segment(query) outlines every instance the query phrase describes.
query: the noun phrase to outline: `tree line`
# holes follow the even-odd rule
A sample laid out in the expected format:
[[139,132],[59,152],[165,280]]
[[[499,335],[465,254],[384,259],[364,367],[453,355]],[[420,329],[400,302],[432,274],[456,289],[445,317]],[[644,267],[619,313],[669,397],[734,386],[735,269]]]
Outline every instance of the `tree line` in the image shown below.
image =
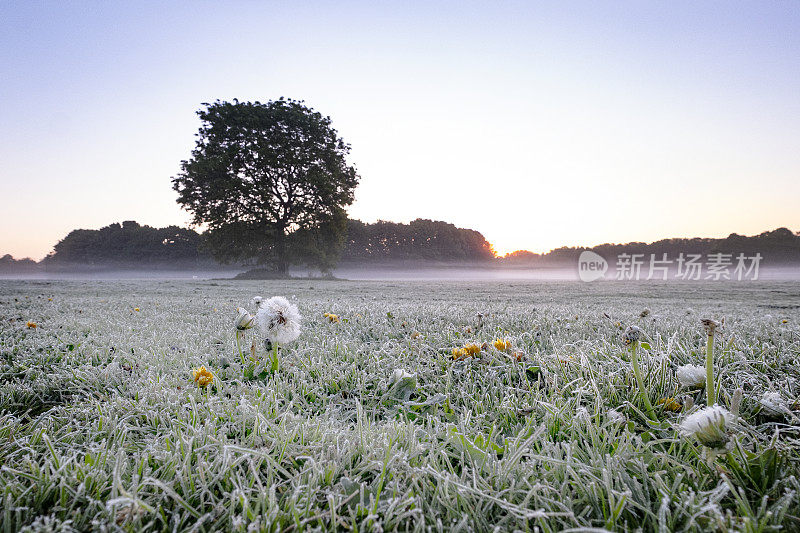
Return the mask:
[[744,254],[749,257],[760,253],[766,264],[800,264],[800,232],[796,233],[784,227],[752,236],[745,236],[734,233],[725,238],[673,238],[656,241],[651,243],[633,242],[622,244],[603,244],[592,247],[561,247],[544,254],[538,254],[524,250],[517,251],[504,256],[500,261],[511,266],[552,266],[575,265],[581,253],[585,250],[591,250],[610,261],[621,254],[641,254],[648,258],[653,254],[660,259],[664,254],[671,259],[675,259],[681,254],[699,254],[704,256],[710,254]]
[[[72,231],[55,245],[53,251],[40,263],[44,266],[90,265],[101,266],[217,266],[221,264],[207,249],[210,236],[191,229],[175,227],[155,228],[132,221],[127,221],[108,225],[97,230],[77,229]],[[370,224],[348,218],[340,250],[327,254],[342,262],[419,261],[460,262],[478,262],[494,259],[495,255],[491,246],[481,233],[475,230],[459,228],[447,222],[418,219],[407,224],[381,221]],[[318,256],[324,252],[312,253],[309,235],[287,239],[286,253],[298,258],[298,263],[327,271],[335,265],[335,261],[321,261]],[[232,261],[232,265],[252,267],[253,263]],[[13,257],[3,258],[8,268],[12,263]],[[27,259],[25,266],[30,267],[36,263]]]
[[[592,250],[610,260],[622,253],[676,257],[681,254],[743,253],[750,256],[761,253],[766,264],[800,264],[800,234],[781,228],[750,237],[734,234],[722,239],[708,238],[671,238],[649,243],[605,244],[593,247],[561,247],[542,254],[521,250],[501,256],[496,255],[490,244],[479,231],[457,227],[447,222],[418,219],[407,224],[382,221],[367,223],[352,219],[347,221],[341,252],[336,257],[344,263],[375,264],[385,262],[413,262],[470,263],[479,265],[527,268],[575,266],[581,251]],[[38,263],[30,259],[17,260],[7,254],[0,258],[0,272],[31,272],[45,267],[60,268],[71,266],[124,267],[217,267],[221,265],[204,247],[204,235],[193,230],[174,226],[155,228],[131,221],[109,225],[97,230],[74,229],[55,245],[52,253]],[[249,267],[253,264],[241,263],[236,266]]]
[[373,224],[367,224],[357,220],[348,220],[346,239],[341,260],[354,262],[377,261],[419,260],[446,262],[478,262],[492,260],[496,255],[491,245],[480,232],[474,230],[459,228],[449,223],[424,219],[416,219],[408,224],[380,221]]
[[190,264],[209,261],[210,257],[201,248],[201,235],[194,230],[172,226],[161,228],[155,228],[132,221],[126,221],[121,223],[114,223],[97,230],[77,229],[72,231],[55,245],[52,253],[45,258],[44,263],[108,264],[121,263],[140,264],[161,263]]

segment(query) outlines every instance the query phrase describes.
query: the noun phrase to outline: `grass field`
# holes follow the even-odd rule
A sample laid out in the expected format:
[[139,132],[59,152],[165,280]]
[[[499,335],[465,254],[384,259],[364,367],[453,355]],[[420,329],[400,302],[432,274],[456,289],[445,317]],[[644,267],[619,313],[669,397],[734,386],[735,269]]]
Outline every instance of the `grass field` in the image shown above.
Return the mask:
[[[142,282],[0,282],[0,527],[3,531],[142,530],[304,531],[309,530],[558,531],[566,529],[800,531],[800,283],[587,283],[525,282],[297,282],[164,281]],[[706,337],[699,321],[703,316],[725,321],[716,338],[715,374],[719,403],[739,415],[725,428],[730,437],[726,448],[713,451],[678,431],[682,420],[705,405],[705,391],[680,388],[674,373],[680,364],[704,365]],[[256,329],[244,333],[245,368],[235,345],[236,307],[249,307],[254,295],[285,295],[297,304],[304,319],[300,339],[279,349],[280,369],[273,375],[265,365],[268,355]],[[655,417],[649,419],[621,333],[632,324],[644,333],[639,355]],[[192,380],[192,370],[202,365],[214,373],[214,385],[202,389]],[[478,356],[453,360],[452,349],[486,342]],[[511,341],[508,351],[493,347],[494,339]],[[741,407],[730,404],[739,389]]]

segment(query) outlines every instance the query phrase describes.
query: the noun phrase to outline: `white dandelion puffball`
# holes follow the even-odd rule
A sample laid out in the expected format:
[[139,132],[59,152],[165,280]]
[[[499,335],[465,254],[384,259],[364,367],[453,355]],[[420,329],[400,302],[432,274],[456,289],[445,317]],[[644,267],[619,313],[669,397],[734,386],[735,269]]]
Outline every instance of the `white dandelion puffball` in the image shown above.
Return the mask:
[[276,296],[260,303],[256,315],[256,321],[263,335],[272,342],[278,344],[287,344],[297,339],[300,334],[300,325],[301,317],[297,306],[291,303],[284,297]]
[[259,309],[264,302],[264,298],[260,296],[255,296],[251,299],[251,303],[256,307],[254,308]]
[[681,386],[685,388],[701,388],[705,386],[706,380],[706,370],[704,367],[695,365],[683,365],[678,368],[676,375]]
[[727,409],[718,405],[715,405],[710,407],[706,407],[692,414],[685,419],[680,426],[680,431],[682,435],[689,437],[694,437],[702,444],[710,448],[724,448],[729,442],[728,428],[734,417]]

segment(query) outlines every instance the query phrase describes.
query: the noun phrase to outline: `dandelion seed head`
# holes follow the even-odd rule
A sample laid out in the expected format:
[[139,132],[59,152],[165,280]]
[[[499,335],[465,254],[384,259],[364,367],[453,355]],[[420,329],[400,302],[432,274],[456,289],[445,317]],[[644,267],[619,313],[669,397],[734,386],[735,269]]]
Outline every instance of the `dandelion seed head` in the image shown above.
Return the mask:
[[684,365],[677,368],[676,376],[680,385],[685,388],[701,388],[705,386],[706,378],[706,370],[704,367],[695,365]]
[[681,423],[680,428],[681,434],[687,437],[694,437],[703,445],[710,448],[723,448],[729,443],[729,438],[728,429],[734,417],[727,409],[718,405],[706,407],[690,415]]
[[282,344],[287,344],[299,338],[301,327],[301,316],[296,305],[292,304],[284,297],[276,296],[260,303],[256,316],[256,321],[263,335],[273,343]]

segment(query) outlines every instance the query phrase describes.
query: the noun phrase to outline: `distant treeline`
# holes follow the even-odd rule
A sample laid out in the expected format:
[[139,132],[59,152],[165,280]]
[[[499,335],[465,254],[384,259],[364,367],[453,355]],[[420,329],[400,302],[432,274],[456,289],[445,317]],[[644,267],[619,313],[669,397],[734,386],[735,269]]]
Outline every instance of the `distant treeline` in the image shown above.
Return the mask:
[[201,262],[211,262],[210,257],[201,250],[201,235],[194,230],[171,226],[163,228],[156,228],[141,225],[134,221],[126,221],[121,224],[115,223],[97,230],[78,229],[72,231],[54,246],[53,252],[44,259],[44,263],[79,263],[83,264],[122,263],[172,263],[189,264]]
[[[643,254],[648,259],[652,253],[659,259],[665,253],[671,260],[682,254],[742,253],[749,256],[761,254],[764,266],[792,264],[800,264],[800,236],[785,227],[750,237],[733,234],[723,239],[701,238],[673,238],[650,243],[604,244],[592,248],[578,247],[561,247],[542,255],[522,250],[498,257],[482,234],[474,230],[459,228],[446,222],[418,219],[406,224],[381,221],[369,224],[356,220],[349,220],[340,260],[344,263],[377,263],[404,262],[468,263],[512,267],[542,267],[575,265],[581,252],[590,249],[611,261],[620,254]],[[155,228],[129,221],[109,225],[98,230],[74,230],[56,244],[52,253],[38,263],[29,259],[16,260],[9,255],[0,257],[0,272],[26,272],[44,269],[59,269],[77,265],[101,267],[197,267],[212,268],[220,265],[203,249],[203,236],[194,230],[176,227]]]
[[621,254],[643,254],[648,260],[653,253],[659,260],[665,253],[669,259],[675,260],[680,254],[699,254],[704,256],[716,253],[751,256],[761,254],[764,266],[793,264],[800,264],[800,233],[794,233],[785,227],[750,237],[734,234],[722,239],[706,238],[676,238],[660,240],[652,243],[634,242],[623,244],[604,244],[593,247],[561,247],[544,254],[537,254],[522,250],[508,254],[502,258],[502,262],[509,265],[530,266],[575,265],[582,251],[591,250],[611,261]]
[[[0,270],[60,269],[74,265],[131,267],[140,266],[173,266],[183,268],[195,266],[211,267],[219,265],[203,247],[203,235],[193,230],[174,226],[155,228],[132,221],[110,224],[98,230],[75,229],[56,244],[53,251],[38,264],[30,259],[15,261],[10,255],[1,259]],[[491,260],[496,258],[491,246],[478,231],[458,228],[446,222],[417,219],[408,224],[379,221],[370,225],[357,220],[349,220],[340,260],[344,262],[436,261],[441,262],[475,262]]]
[[384,261],[411,261],[416,260],[446,262],[462,262],[489,261],[496,257],[493,248],[479,231],[459,228],[449,223],[424,219],[417,219],[407,224],[379,221],[370,225],[357,220],[348,220],[347,235],[341,260],[347,262]]
[[16,260],[9,254],[4,254],[0,259],[0,272],[17,272],[21,273],[35,271],[39,269],[39,264],[34,260],[27,258]]

